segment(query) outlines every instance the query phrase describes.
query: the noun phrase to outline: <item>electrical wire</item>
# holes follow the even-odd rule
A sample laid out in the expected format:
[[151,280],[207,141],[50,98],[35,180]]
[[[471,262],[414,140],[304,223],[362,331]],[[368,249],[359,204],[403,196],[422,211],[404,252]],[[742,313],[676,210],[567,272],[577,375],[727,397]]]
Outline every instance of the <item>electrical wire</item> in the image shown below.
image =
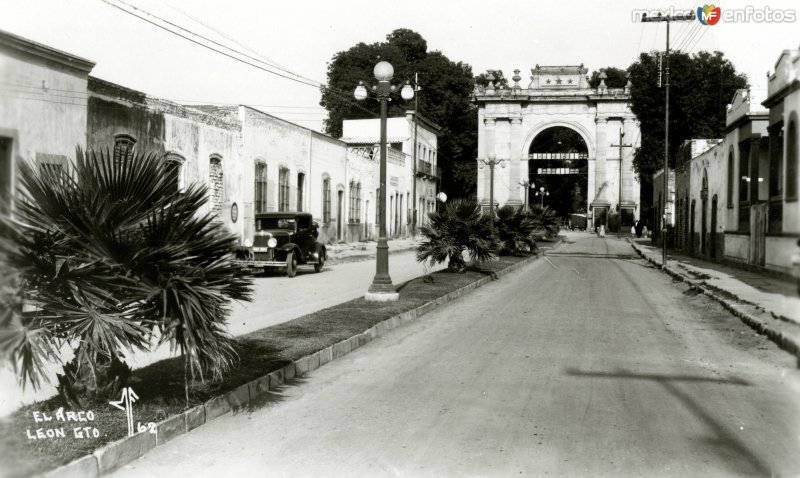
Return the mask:
[[[254,63],[222,51],[204,43],[175,31],[154,21],[137,14],[118,5],[109,0],[99,0],[102,2],[121,11],[150,24],[197,45],[217,53],[244,64],[282,78],[308,86],[324,90],[341,99],[346,103],[374,117],[378,117],[378,114],[355,103],[349,99],[349,97],[319,82],[302,77],[294,77],[298,75],[289,72],[291,76]],[[242,53],[230,47],[225,48],[247,58],[254,58],[253,57]],[[192,32],[192,35],[210,42],[217,43],[199,34]],[[150,16],[158,19],[166,23],[170,23],[155,15],[145,12]],[[146,12],[145,11],[137,8],[138,11]],[[255,60],[261,63],[265,63],[260,60]]]

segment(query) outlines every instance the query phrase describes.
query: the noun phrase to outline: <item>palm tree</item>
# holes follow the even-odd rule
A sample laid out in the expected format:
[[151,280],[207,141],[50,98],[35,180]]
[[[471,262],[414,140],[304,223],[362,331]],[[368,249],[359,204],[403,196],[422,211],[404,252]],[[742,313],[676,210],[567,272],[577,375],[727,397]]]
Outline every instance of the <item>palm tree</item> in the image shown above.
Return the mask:
[[479,204],[473,199],[457,199],[446,204],[443,211],[429,213],[429,223],[420,227],[420,232],[426,240],[418,247],[417,259],[420,263],[430,259],[431,265],[448,261],[448,271],[462,272],[467,266],[462,254],[466,251],[471,261],[483,261],[491,259],[498,248],[490,215],[482,214]]
[[68,173],[22,164],[20,170],[19,198],[13,217],[3,217],[0,245],[0,271],[7,279],[0,298],[7,312],[0,314],[0,354],[14,365],[22,385],[38,387],[46,376],[43,365],[52,361],[60,362],[59,355],[66,345],[75,351],[74,359],[64,365],[64,374],[58,376],[60,395],[74,408],[117,397],[131,370],[123,361],[124,354],[166,342],[184,355],[188,398],[188,381],[207,372],[216,379],[235,359],[231,338],[223,331],[229,300],[250,300],[252,279],[242,276],[228,258],[237,240],[208,214],[199,214],[207,199],[207,187],[192,185],[179,193],[175,191],[173,168],[161,155],[130,153],[122,157],[78,151]]
[[499,255],[505,255],[523,252],[531,252],[536,249],[536,241],[543,238],[536,233],[537,228],[537,224],[533,219],[530,214],[525,211],[524,206],[517,206],[506,205],[497,210],[497,216],[494,223],[497,230],[497,235],[500,246],[499,251]]
[[548,207],[535,206],[531,206],[528,214],[534,224],[533,234],[541,239],[545,238],[549,238],[557,236],[560,229],[559,219],[556,213]]

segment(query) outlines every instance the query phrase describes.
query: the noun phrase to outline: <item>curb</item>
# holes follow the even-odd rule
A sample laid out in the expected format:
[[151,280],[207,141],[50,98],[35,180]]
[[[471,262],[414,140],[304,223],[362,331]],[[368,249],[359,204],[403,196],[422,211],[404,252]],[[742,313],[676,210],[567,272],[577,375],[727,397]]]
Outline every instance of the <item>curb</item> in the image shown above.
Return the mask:
[[642,258],[655,265],[675,279],[687,283],[691,289],[697,290],[718,303],[753,329],[767,337],[782,349],[794,355],[797,359],[797,366],[800,367],[800,333],[795,336],[786,333],[779,328],[772,325],[773,321],[787,323],[779,317],[774,316],[755,304],[739,299],[728,299],[722,294],[734,295],[721,289],[707,285],[700,279],[690,279],[668,265],[663,268],[660,261],[649,258],[637,244],[631,242],[632,247]]
[[[420,306],[397,315],[378,323],[361,333],[291,362],[284,367],[253,380],[231,391],[157,423],[157,434],[143,432],[113,442],[67,464],[38,476],[50,478],[97,477],[115,470],[142,456],[148,451],[215,419],[259,404],[264,397],[282,387],[285,381],[305,374],[349,353],[396,328],[462,296],[467,292],[528,265],[540,256],[541,252]],[[560,244],[560,239],[550,249]]]

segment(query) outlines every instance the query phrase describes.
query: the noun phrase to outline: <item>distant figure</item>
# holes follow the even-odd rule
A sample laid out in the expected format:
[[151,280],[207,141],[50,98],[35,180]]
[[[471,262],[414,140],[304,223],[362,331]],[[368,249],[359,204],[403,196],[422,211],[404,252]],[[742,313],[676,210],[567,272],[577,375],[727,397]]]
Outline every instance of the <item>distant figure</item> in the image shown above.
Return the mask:
[[636,233],[635,226],[636,225],[632,226],[631,227],[630,231],[631,237],[634,237]]
[[601,224],[599,228],[599,237],[604,238],[605,238],[605,226]]
[[643,234],[643,230],[644,226],[642,221],[636,221],[634,226],[635,230],[635,233],[637,238],[641,238]]
[[643,235],[646,237],[650,237],[647,226],[645,224],[643,227]]

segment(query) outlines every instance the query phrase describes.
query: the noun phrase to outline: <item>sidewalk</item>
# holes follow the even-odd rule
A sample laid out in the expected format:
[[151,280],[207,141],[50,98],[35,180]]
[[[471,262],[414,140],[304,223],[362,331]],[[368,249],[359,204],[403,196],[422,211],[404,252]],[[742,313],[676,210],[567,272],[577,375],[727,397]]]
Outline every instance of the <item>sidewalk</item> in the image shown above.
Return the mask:
[[[797,355],[800,363],[800,297],[796,297],[796,285],[790,281],[678,254],[669,253],[665,271],[679,280],[684,281],[711,297],[750,325],[768,336],[783,348]],[[662,249],[645,244],[649,239],[628,239],[635,250],[651,263],[662,266]]]
[[[360,242],[342,243],[327,245],[328,261],[332,264],[364,260],[375,257],[377,248],[377,241],[368,241],[364,242]],[[390,253],[416,249],[421,239],[403,238],[397,239],[389,239],[388,242]]]

